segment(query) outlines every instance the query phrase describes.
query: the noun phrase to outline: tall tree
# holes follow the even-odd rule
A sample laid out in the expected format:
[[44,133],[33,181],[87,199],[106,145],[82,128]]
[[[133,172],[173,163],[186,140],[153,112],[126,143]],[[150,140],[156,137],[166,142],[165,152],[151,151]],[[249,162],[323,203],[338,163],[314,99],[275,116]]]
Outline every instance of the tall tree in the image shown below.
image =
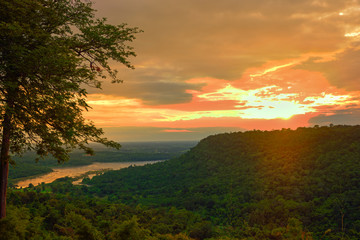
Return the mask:
[[68,153],[75,148],[83,149],[88,153],[92,153],[92,149],[87,146],[88,142],[98,142],[118,149],[120,145],[101,136],[103,131],[95,127],[93,123],[83,119],[82,112],[90,107],[86,104],[87,87],[101,88],[101,78],[111,77],[113,83],[122,82],[117,79],[116,72],[109,67],[109,60],[114,60],[120,62],[129,68],[133,68],[128,58],[135,55],[133,49],[127,44],[135,39],[135,34],[140,31],[136,28],[130,28],[125,24],[115,26],[106,23],[106,19],[97,19],[91,2],[78,0],[1,0],[0,5],[0,108],[1,148],[0,159],[1,163],[0,174],[0,218],[6,217],[6,195],[8,171],[11,154],[20,154],[25,151],[30,150],[36,151],[40,158],[52,154],[60,163],[69,159]]

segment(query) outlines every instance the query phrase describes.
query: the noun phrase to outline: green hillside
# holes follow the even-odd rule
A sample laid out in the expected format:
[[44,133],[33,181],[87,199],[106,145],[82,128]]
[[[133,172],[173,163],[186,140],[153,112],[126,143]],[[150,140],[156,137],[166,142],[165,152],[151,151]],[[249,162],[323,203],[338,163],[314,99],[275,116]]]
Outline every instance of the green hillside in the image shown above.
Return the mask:
[[292,224],[303,228],[305,232],[312,232],[314,237],[326,239],[339,239],[346,236],[352,239],[360,239],[360,126],[332,126],[330,127],[300,128],[296,130],[285,129],[276,131],[254,131],[222,134],[206,138],[190,151],[178,158],[165,162],[143,167],[134,167],[118,171],[108,172],[85,182],[91,186],[88,190],[90,194],[132,205],[141,204],[154,207],[165,206],[174,206],[199,213],[215,225],[230,226],[234,234],[240,237],[245,227],[250,227],[255,235],[266,237]]
[[85,179],[83,186],[74,186],[70,178],[60,179],[51,184],[19,190],[9,190],[8,201],[9,217],[0,222],[0,239],[119,239],[140,240],[145,239],[184,240],[197,239],[228,240],[232,239],[253,240],[273,239],[278,240],[311,240],[360,239],[360,126],[332,126],[328,127],[301,128],[294,130],[286,129],[274,131],[255,131],[219,134],[202,140],[189,151],[179,157],[156,164],[107,172],[92,179]]

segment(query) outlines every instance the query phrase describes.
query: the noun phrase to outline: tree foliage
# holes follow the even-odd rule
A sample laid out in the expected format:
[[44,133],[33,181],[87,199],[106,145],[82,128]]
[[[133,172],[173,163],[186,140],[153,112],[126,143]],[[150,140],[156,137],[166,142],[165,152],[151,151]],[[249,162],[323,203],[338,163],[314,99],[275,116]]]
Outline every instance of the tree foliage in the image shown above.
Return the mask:
[[[127,206],[123,204],[110,203],[100,199],[88,198],[81,196],[81,192],[76,191],[73,197],[68,194],[39,193],[33,188],[28,188],[23,190],[10,190],[8,197],[9,208],[8,215],[5,219],[0,220],[0,240],[19,239],[102,239],[156,240],[158,239],[167,240],[179,240],[202,239],[204,238],[190,238],[189,234],[199,233],[199,226],[203,226],[208,223],[197,215],[188,211],[174,208],[168,209],[165,208],[157,209],[139,206],[133,207]],[[66,181],[59,181],[55,184],[67,184]]]
[[127,58],[135,55],[131,47],[127,46],[125,42],[131,42],[135,38],[134,34],[138,32],[138,28],[128,28],[125,24],[117,26],[106,24],[105,19],[96,19],[90,2],[84,2],[77,0],[22,0],[1,1],[0,9],[1,13],[0,32],[0,66],[1,120],[7,112],[11,115],[11,151],[16,153],[29,149],[35,149],[39,155],[53,154],[59,161],[67,161],[67,152],[77,146],[89,151],[86,145],[89,141],[99,142],[112,146],[118,146],[114,143],[100,136],[103,132],[82,117],[82,111],[89,108],[86,102],[86,86],[101,88],[99,77],[111,76],[113,81],[117,81],[116,72],[111,69],[108,62],[110,58],[120,62],[128,67],[133,68]]
[[109,60],[114,60],[120,62],[129,68],[133,68],[129,61],[129,57],[135,56],[134,50],[127,44],[135,39],[135,34],[140,31],[136,28],[129,28],[125,24],[114,26],[106,23],[106,19],[97,19],[91,2],[84,2],[80,0],[2,0],[0,5],[0,112],[2,141],[1,142],[1,169],[2,179],[1,188],[6,188],[7,169],[10,153],[21,153],[27,150],[35,150],[40,157],[45,156],[50,153],[60,162],[68,160],[68,153],[75,148],[80,148],[89,153],[93,151],[87,146],[88,142],[99,142],[117,149],[120,145],[101,136],[103,131],[84,119],[81,112],[88,110],[89,106],[86,102],[87,88],[92,87],[101,88],[101,78],[111,77],[112,82],[120,82],[116,75],[116,71],[112,70],[109,64]]

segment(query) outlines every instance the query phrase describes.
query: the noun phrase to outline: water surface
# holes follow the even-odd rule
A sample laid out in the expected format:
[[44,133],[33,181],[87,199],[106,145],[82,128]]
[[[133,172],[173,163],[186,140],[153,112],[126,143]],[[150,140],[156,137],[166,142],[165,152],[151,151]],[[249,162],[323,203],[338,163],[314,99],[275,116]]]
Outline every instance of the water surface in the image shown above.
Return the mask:
[[42,182],[46,183],[50,183],[54,181],[59,178],[68,177],[77,177],[82,175],[90,171],[98,171],[111,169],[112,170],[117,170],[131,166],[131,165],[136,166],[142,166],[148,164],[152,164],[160,161],[140,161],[138,162],[111,162],[107,163],[101,162],[95,162],[92,164],[84,166],[70,167],[57,168],[53,168],[53,172],[43,175],[28,179],[15,183],[19,187],[28,187],[31,182],[35,186],[42,183]]

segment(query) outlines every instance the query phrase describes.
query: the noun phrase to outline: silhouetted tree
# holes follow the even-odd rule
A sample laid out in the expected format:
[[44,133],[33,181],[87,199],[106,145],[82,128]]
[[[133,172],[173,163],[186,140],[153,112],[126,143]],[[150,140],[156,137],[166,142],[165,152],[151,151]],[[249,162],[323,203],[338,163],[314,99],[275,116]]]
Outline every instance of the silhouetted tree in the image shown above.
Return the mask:
[[1,203],[0,218],[5,217],[6,193],[9,162],[11,153],[18,154],[28,150],[35,150],[39,156],[43,157],[50,153],[60,162],[68,160],[68,152],[75,148],[84,149],[88,154],[93,152],[87,145],[89,141],[101,143],[118,149],[120,145],[101,136],[103,131],[84,119],[81,112],[89,108],[86,102],[87,87],[101,88],[100,78],[111,77],[113,82],[121,82],[116,76],[116,71],[112,70],[107,62],[111,59],[120,62],[129,68],[133,68],[127,57],[135,56],[133,49],[126,44],[135,39],[134,35],[140,31],[136,28],[129,28],[124,24],[116,26],[107,24],[105,19],[96,19],[94,13],[91,2],[78,0],[1,0],[0,5],[0,95],[1,140],[0,195]]

